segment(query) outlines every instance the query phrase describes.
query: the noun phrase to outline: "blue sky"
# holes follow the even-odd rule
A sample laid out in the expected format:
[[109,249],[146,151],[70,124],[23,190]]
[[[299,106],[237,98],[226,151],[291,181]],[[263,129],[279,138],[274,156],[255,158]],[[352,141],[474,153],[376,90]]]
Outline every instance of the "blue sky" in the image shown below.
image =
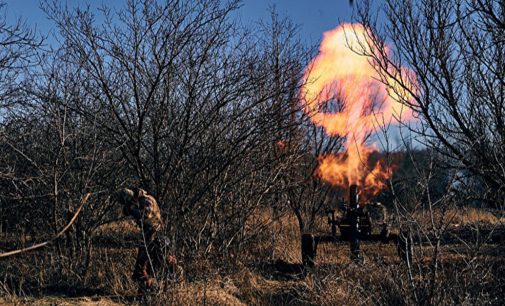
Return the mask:
[[244,22],[256,20],[263,18],[268,19],[269,15],[268,7],[275,5],[280,15],[290,17],[294,23],[300,26],[302,38],[312,42],[318,42],[322,37],[323,32],[334,28],[343,21],[351,21],[352,11],[352,6],[350,6],[348,0],[245,0],[241,9],[238,13]]
[[[241,8],[234,14],[246,25],[252,25],[261,19],[269,20],[270,16],[269,8],[275,5],[278,12],[281,17],[287,16],[296,24],[300,27],[300,31],[301,39],[310,45],[318,45],[324,32],[334,28],[342,22],[348,22],[352,21],[352,16],[353,6],[349,5],[349,0],[243,0]],[[51,21],[47,20],[45,14],[39,7],[39,0],[0,0],[7,4],[8,19],[12,22],[18,17],[22,17],[26,21],[28,25],[37,27],[37,31],[45,35],[55,28]],[[61,0],[62,3],[66,2],[70,6],[84,5],[88,3],[93,7],[99,7],[104,2],[115,7],[120,7],[127,0]],[[392,132],[393,137],[398,136],[396,130]],[[49,45],[54,40],[49,37],[48,41]],[[395,143],[399,141],[395,139],[391,139]]]
[[[251,24],[262,18],[269,19],[269,7],[275,5],[280,15],[290,17],[294,23],[300,26],[300,30],[301,38],[308,43],[318,43],[322,37],[322,33],[337,26],[340,22],[347,21],[351,21],[352,11],[352,7],[347,0],[243,0],[241,9],[235,13],[241,19],[244,24]],[[49,33],[54,27],[39,7],[39,0],[0,0],[7,4],[7,9],[8,17],[11,22],[18,17],[24,18],[29,25],[34,26],[36,25],[39,32],[45,34]],[[66,0],[69,6],[88,3],[93,7],[100,6],[103,2],[119,7],[127,0]]]

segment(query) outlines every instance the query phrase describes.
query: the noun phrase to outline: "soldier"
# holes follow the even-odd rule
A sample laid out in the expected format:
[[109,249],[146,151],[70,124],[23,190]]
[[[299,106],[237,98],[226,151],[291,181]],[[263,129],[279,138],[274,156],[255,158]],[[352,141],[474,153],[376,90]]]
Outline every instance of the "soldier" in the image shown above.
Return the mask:
[[132,278],[139,282],[141,289],[147,289],[151,287],[153,283],[153,277],[158,273],[163,263],[163,254],[161,241],[159,235],[163,226],[159,208],[154,197],[148,194],[145,190],[138,188],[129,189],[125,188],[115,193],[112,197],[123,206],[123,214],[126,216],[132,216],[142,232],[143,236],[143,243],[139,248]]

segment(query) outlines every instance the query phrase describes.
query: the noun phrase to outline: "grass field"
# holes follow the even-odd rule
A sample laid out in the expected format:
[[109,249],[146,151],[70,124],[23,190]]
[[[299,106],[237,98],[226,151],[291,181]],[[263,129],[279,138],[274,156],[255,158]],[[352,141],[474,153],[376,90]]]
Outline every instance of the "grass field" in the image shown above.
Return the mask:
[[[222,268],[219,263],[212,263],[201,258],[196,264],[196,276],[190,280],[167,283],[164,288],[153,292],[148,298],[137,295],[136,285],[130,278],[136,252],[134,244],[138,231],[132,223],[123,221],[104,226],[97,231],[88,271],[85,275],[77,273],[78,263],[69,262],[48,249],[30,253],[0,261],[2,292],[0,304],[11,305],[124,305],[148,304],[157,305],[377,305],[408,305],[424,299],[425,304],[484,304],[499,305],[505,293],[500,289],[505,280],[504,250],[503,243],[481,243],[477,246],[475,241],[465,241],[440,246],[438,250],[436,274],[433,274],[435,246],[425,243],[415,245],[414,261],[410,268],[397,257],[395,245],[375,243],[362,243],[363,263],[357,264],[349,260],[349,249],[347,244],[322,244],[318,246],[317,268],[301,273],[299,244],[300,238],[296,220],[289,216],[284,216],[277,222],[271,222],[269,232],[274,239],[260,239],[254,250],[232,267]],[[471,210],[467,212],[451,212],[454,216],[453,228],[471,227],[476,224],[486,224],[501,228],[504,221],[483,211]],[[321,221],[320,231],[324,231],[324,225]]]

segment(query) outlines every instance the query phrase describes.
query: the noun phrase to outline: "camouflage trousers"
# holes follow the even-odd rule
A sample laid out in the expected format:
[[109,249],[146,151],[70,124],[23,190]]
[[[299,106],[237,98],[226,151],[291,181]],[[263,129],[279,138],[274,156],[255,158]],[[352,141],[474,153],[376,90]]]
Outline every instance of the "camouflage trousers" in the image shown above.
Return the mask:
[[174,273],[177,269],[177,261],[175,256],[166,256],[166,250],[168,242],[154,234],[148,241],[146,238],[146,243],[139,248],[132,277],[134,280],[138,282],[142,289],[150,288],[153,284],[155,278],[159,276],[165,276],[166,273]]
[[154,277],[160,272],[164,262],[163,257],[162,243],[159,238],[153,235],[152,237],[145,237],[148,238],[145,243],[139,247],[137,256],[132,277],[135,280],[142,286],[150,287],[152,285]]

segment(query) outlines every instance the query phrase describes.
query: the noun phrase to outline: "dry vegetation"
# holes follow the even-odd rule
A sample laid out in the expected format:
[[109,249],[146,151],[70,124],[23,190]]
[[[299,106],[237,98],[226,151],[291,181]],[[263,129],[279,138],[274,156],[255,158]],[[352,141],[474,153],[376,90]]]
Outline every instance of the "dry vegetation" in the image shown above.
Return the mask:
[[[355,264],[349,258],[348,244],[324,244],[319,247],[317,268],[302,276],[290,270],[300,263],[299,235],[296,219],[287,214],[276,220],[269,218],[267,212],[263,211],[257,217],[267,224],[264,236],[259,238],[254,248],[247,251],[256,255],[225,271],[217,263],[199,262],[199,272],[192,281],[183,281],[167,284],[165,288],[152,293],[148,300],[137,295],[137,286],[129,279],[135,254],[134,247],[113,247],[109,244],[132,240],[139,231],[129,222],[117,222],[101,227],[97,233],[92,259],[92,268],[86,276],[72,275],[72,271],[62,266],[64,262],[50,263],[52,254],[45,252],[24,255],[1,263],[8,281],[4,282],[2,303],[16,305],[106,305],[141,304],[147,302],[154,305],[195,305],[199,304],[220,305],[372,305],[380,304],[391,305],[411,304],[412,293],[423,294],[427,284],[426,275],[419,273],[414,280],[417,288],[408,288],[407,266],[398,257],[394,246],[377,243],[363,244],[364,264]],[[503,245],[483,244],[478,254],[468,254],[463,243],[443,246],[440,256],[440,268],[437,282],[445,285],[437,289],[437,303],[489,304],[499,304],[504,292],[493,291],[504,282]],[[497,219],[491,213],[472,208],[471,213],[458,213],[467,225],[482,224],[497,225]],[[417,254],[424,254],[413,263],[418,269],[428,271],[433,247],[425,243],[417,246]]]
[[[300,247],[302,234],[329,234],[324,211],[333,207],[348,188],[335,188],[315,177],[319,155],[344,154],[345,135],[331,137],[312,122],[300,102],[303,71],[317,50],[301,42],[297,26],[272,11],[271,19],[254,25],[252,30],[234,18],[233,12],[240,9],[240,1],[196,0],[129,0],[118,10],[106,7],[73,9],[56,1],[41,1],[41,8],[57,29],[58,43],[51,48],[24,22],[9,23],[0,0],[0,253],[52,239],[73,216],[84,194],[92,196],[70,229],[46,248],[10,257],[0,256],[0,304],[15,305],[503,305],[505,274],[504,250],[505,166],[505,7],[502,0],[413,1],[385,0],[384,21],[377,24],[375,7],[359,0],[356,19],[369,29],[365,41],[353,51],[366,55],[392,96],[416,115],[416,124],[400,128],[399,142],[393,148],[384,125],[383,151],[373,153],[373,160],[363,161],[364,166],[380,159],[395,172],[376,199],[389,209],[393,230],[413,244],[412,261],[401,261],[393,244],[362,244],[363,264],[351,261],[348,244],[319,244],[316,269],[303,268]],[[144,188],[157,199],[165,226],[160,234],[167,243],[166,255],[176,255],[180,269],[170,275],[158,275],[156,288],[142,296],[131,277],[141,233],[132,221],[123,219],[118,205],[108,195],[126,185]],[[327,112],[346,104],[345,97],[334,96],[320,108]]]

